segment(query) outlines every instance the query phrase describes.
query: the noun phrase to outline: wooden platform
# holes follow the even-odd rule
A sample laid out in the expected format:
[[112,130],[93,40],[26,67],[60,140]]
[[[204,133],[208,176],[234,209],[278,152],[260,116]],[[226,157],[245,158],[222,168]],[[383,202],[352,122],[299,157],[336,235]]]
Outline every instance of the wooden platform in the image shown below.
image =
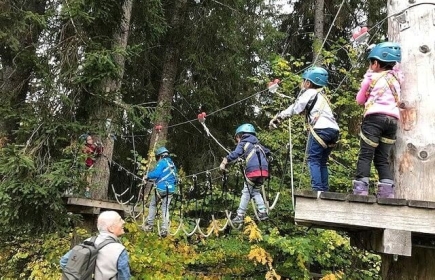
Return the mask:
[[64,197],[65,202],[67,206],[67,210],[74,213],[81,214],[91,214],[98,215],[102,211],[109,210],[113,210],[118,212],[124,217],[126,213],[133,213],[132,205],[122,205],[118,203],[113,201],[109,201],[95,200],[86,198],[78,197]]
[[398,199],[377,198],[373,195],[361,196],[350,194],[324,192],[300,191],[295,193],[295,220],[296,224],[311,227],[327,228],[355,233],[356,237],[364,239],[363,236],[371,236],[367,243],[378,243],[377,250],[386,253],[405,255],[410,255],[412,244],[411,238],[422,235],[426,237],[435,238],[435,202]]

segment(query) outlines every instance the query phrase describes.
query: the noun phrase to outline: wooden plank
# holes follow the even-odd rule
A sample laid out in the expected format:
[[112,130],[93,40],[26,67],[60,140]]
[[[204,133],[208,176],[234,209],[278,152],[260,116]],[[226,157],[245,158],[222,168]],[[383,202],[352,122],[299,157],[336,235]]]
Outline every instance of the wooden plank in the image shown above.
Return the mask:
[[296,197],[295,208],[295,223],[302,224],[337,226],[347,228],[353,228],[357,227],[368,228],[392,229],[431,234],[435,234],[435,211],[432,209],[426,209],[403,206],[395,206],[375,204],[355,203],[347,201],[338,201],[319,199],[314,200],[309,198],[300,197]]
[[407,205],[407,203],[406,199],[387,198],[377,198],[377,203],[380,204],[384,205],[399,206],[403,206]]
[[122,205],[118,203],[114,202],[95,200],[84,198],[77,198],[69,197],[67,200],[67,205],[78,205],[91,207],[105,209],[124,211],[131,211],[132,206],[128,205]]
[[370,250],[385,254],[389,254],[405,256],[411,256],[412,246],[412,240],[410,231],[406,231],[387,229],[373,229],[371,230],[355,232],[350,233],[351,241],[351,245],[357,247],[361,249]]
[[348,194],[343,193],[327,192],[321,192],[319,197],[322,199],[334,200],[341,201],[345,201],[347,198]]
[[310,190],[296,190],[295,192],[295,196],[299,196],[308,198],[312,198],[317,199],[319,194],[318,193],[318,192]]
[[365,195],[359,195],[349,194],[347,198],[348,200],[352,202],[365,203],[371,204],[376,203],[376,197],[372,195],[368,195],[364,196]]
[[408,200],[407,203],[408,206],[411,207],[422,208],[435,209],[435,202],[430,201],[412,200]]
[[100,214],[101,208],[95,207],[84,206],[78,205],[67,205],[67,211],[71,212],[75,214],[91,214],[96,215]]
[[397,230],[389,229],[385,229],[383,233],[382,244],[382,249],[378,252],[389,254],[407,256],[411,256],[412,247],[411,232],[409,231]]

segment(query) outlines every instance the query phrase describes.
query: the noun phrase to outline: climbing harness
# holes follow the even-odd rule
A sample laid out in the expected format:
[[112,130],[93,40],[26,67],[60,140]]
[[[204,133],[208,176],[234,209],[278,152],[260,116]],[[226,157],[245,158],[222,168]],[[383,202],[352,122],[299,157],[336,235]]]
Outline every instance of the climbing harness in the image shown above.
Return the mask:
[[[320,136],[315,132],[314,127],[316,123],[325,109],[326,104],[328,104],[332,111],[332,105],[329,100],[323,92],[325,88],[318,88],[315,96],[311,102],[308,106],[305,111],[306,119],[306,123],[309,130],[309,131],[314,138],[324,149],[331,148],[336,146],[336,143],[334,143],[326,144]],[[316,113],[312,121],[309,119],[311,111],[314,107],[317,101],[318,101],[318,97],[320,94],[323,99],[319,109]]]
[[[377,93],[375,97],[366,104],[364,114],[374,105],[379,97],[383,95],[386,91],[386,87],[388,86],[395,100],[397,108],[400,104],[399,96],[396,89],[394,85],[394,81],[397,81],[397,77],[392,73],[387,72],[389,71],[383,71],[377,78],[372,80],[365,94],[367,98],[369,97],[373,89],[377,83],[381,79],[386,79],[387,85]],[[363,141],[372,147],[376,148],[380,144],[371,140],[367,137],[360,130],[360,136]],[[385,137],[381,137],[379,141],[388,144],[392,145],[397,141],[394,139],[390,139]]]
[[383,95],[386,91],[386,87],[388,86],[395,100],[397,108],[398,107],[400,106],[400,102],[398,94],[396,89],[394,85],[394,81],[397,81],[397,77],[392,73],[390,73],[387,71],[383,71],[377,78],[372,80],[365,94],[366,97],[368,98],[373,89],[379,80],[384,78],[386,80],[387,84],[384,88],[379,91],[373,99],[371,99],[365,107],[365,111],[364,113],[368,111],[368,109],[376,103],[377,99]]

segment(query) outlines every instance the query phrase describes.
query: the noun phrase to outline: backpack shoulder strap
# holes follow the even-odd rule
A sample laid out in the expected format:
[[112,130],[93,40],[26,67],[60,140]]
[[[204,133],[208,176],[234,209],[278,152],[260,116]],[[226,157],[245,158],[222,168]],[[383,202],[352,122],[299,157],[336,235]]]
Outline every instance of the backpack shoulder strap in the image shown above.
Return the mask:
[[95,244],[95,242],[97,238],[97,236],[93,236],[88,240],[86,240],[81,243],[82,244],[87,245],[91,245],[96,247]]
[[99,250],[100,250],[107,245],[113,243],[120,243],[112,237],[109,237],[111,238],[105,240],[102,242],[97,246],[95,247]]

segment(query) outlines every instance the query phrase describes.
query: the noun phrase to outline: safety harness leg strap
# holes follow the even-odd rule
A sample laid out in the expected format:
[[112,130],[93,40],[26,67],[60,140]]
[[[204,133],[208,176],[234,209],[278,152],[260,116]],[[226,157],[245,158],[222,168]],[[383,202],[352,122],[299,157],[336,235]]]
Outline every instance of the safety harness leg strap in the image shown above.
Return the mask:
[[[374,148],[378,147],[379,143],[377,143],[371,140],[367,137],[361,132],[360,131],[360,136],[363,141],[367,144]],[[397,141],[394,139],[390,139],[385,137],[381,137],[380,140],[380,142],[387,144],[391,144],[391,145],[395,143]]]
[[308,125],[310,132],[314,138],[324,149],[331,148],[336,146],[336,143],[330,144],[326,144],[321,138],[315,131],[311,125]]

